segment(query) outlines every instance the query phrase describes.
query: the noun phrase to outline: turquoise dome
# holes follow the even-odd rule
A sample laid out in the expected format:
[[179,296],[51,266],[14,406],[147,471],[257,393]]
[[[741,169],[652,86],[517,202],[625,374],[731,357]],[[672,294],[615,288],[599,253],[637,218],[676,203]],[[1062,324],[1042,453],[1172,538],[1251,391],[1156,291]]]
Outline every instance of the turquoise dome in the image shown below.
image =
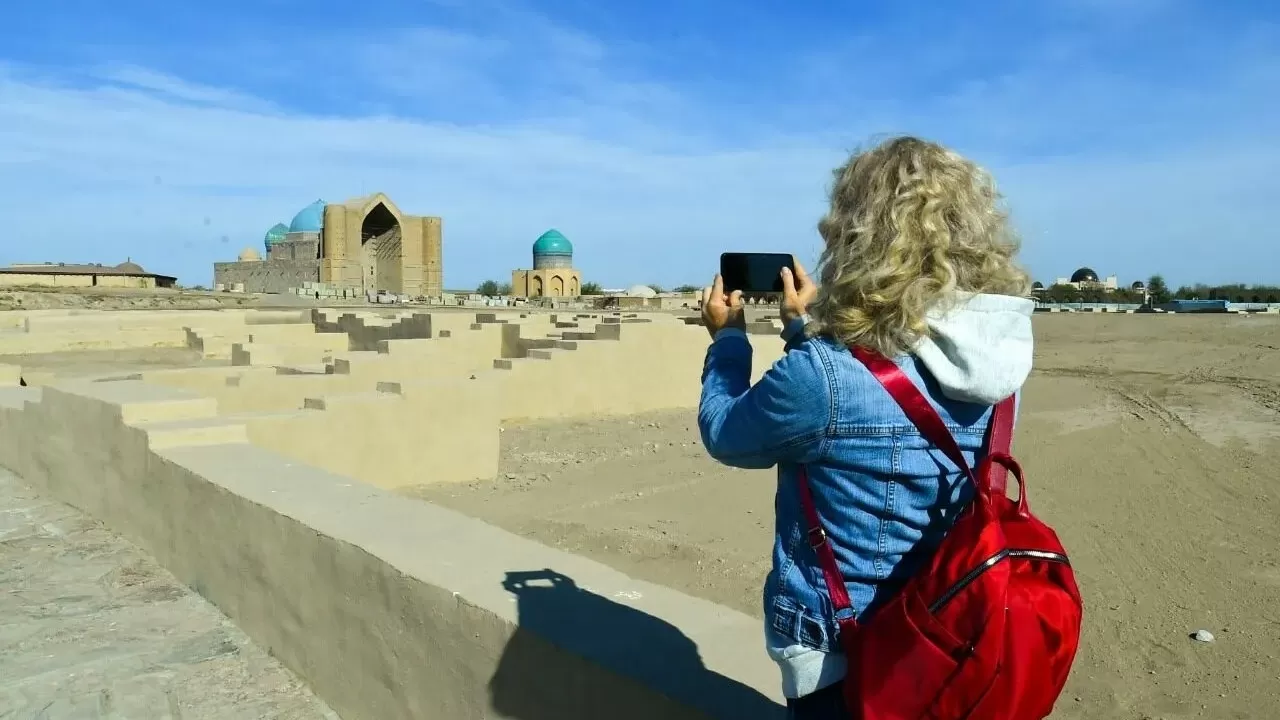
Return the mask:
[[533,252],[534,256],[547,255],[563,255],[572,256],[573,248],[569,240],[557,230],[551,229],[541,235],[535,242],[533,246]]
[[289,231],[289,227],[282,223],[278,223],[268,230],[264,238],[264,243],[269,252],[271,247],[285,240],[285,236]]
[[318,200],[301,210],[295,215],[288,228],[288,232],[319,232],[323,229],[325,201]]

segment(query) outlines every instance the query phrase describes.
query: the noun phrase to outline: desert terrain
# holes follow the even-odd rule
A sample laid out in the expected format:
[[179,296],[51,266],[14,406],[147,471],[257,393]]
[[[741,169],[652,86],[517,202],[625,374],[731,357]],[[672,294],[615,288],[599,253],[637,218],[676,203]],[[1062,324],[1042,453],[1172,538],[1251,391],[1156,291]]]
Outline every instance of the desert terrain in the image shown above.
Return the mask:
[[[1027,471],[1033,508],[1057,529],[1071,554],[1086,601],[1086,623],[1079,658],[1054,718],[1272,718],[1280,715],[1280,495],[1276,487],[1280,455],[1280,317],[1260,315],[1173,316],[1086,314],[1036,315],[1036,369],[1027,386],[1014,449]],[[626,572],[760,617],[760,593],[772,537],[773,472],[725,468],[706,457],[699,443],[694,409],[625,417],[505,426],[500,474],[492,481],[406,489],[402,492],[463,511],[530,538],[599,560]],[[1213,643],[1198,643],[1188,636],[1203,628],[1217,636]]]
[[[1270,718],[1280,716],[1280,505],[1275,486],[1280,449],[1280,315],[1171,315],[1058,313],[1036,315],[1036,368],[1026,387],[1014,450],[1028,472],[1031,506],[1058,530],[1073,560],[1086,603],[1085,631],[1073,676],[1054,717],[1099,719]],[[702,452],[691,396],[687,407],[625,416],[580,414],[572,420],[503,422],[496,475],[492,464],[475,479],[396,487],[406,504],[426,500],[556,548],[599,561],[624,573],[760,617],[760,585],[768,569],[775,481],[773,471],[744,471],[720,466]],[[173,346],[0,355],[0,362],[18,365],[38,385],[65,378],[119,379],[134,374],[190,368],[195,373],[236,371],[225,357]],[[243,390],[217,383],[207,389],[241,404],[281,382],[320,388],[343,375],[259,381]],[[169,307],[169,299],[137,296],[91,301],[112,309]],[[309,339],[285,326],[244,326],[242,333],[270,330],[285,343]],[[61,638],[69,626],[45,622],[31,637]],[[439,340],[405,340],[409,352],[427,352]],[[353,361],[379,365],[378,353],[346,353]],[[1197,629],[1213,632],[1215,641],[1201,644],[1190,637]],[[408,355],[415,374],[432,355]],[[296,408],[302,394],[270,400]],[[156,651],[178,651],[171,641],[156,639]],[[434,432],[415,420],[404,432]],[[590,383],[611,383],[606,366]],[[68,566],[67,572],[92,574],[95,567]],[[70,302],[42,294],[41,303]],[[573,361],[553,352],[551,364]],[[184,686],[180,693],[204,692],[199,686]],[[547,360],[528,360],[526,373]],[[696,380],[697,363],[690,358],[688,371]],[[349,438],[351,426],[343,426],[336,437]],[[193,295],[191,308],[208,307]]]

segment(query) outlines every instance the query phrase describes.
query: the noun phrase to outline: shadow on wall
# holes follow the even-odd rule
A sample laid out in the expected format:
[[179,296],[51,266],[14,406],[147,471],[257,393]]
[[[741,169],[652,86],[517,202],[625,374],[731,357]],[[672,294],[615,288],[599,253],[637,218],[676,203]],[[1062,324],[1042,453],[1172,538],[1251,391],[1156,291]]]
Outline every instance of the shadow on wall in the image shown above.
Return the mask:
[[[697,718],[771,719],[784,717],[784,709],[752,688],[706,669],[695,644],[672,624],[577,587],[573,579],[552,570],[509,572],[502,586],[517,597],[519,626],[506,647],[489,686],[491,705],[501,716],[518,720],[610,720]],[[580,663],[590,663],[617,677],[617,682],[593,683],[583,679],[602,675],[576,671],[573,657]],[[655,707],[654,689],[673,701],[668,708]],[[549,662],[548,644],[555,647],[551,657],[564,656],[563,662]]]

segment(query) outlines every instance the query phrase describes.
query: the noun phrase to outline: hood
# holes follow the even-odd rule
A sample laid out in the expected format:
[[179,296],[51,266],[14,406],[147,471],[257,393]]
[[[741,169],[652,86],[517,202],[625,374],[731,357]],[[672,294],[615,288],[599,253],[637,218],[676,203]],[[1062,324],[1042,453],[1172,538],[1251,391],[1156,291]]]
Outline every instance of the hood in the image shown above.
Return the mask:
[[920,340],[913,352],[940,384],[943,394],[951,400],[991,405],[1011,395],[1022,386],[1032,369],[1033,341],[1031,318],[1035,304],[1031,299],[1004,295],[957,293],[956,303],[945,310],[932,311],[925,317],[932,336]]

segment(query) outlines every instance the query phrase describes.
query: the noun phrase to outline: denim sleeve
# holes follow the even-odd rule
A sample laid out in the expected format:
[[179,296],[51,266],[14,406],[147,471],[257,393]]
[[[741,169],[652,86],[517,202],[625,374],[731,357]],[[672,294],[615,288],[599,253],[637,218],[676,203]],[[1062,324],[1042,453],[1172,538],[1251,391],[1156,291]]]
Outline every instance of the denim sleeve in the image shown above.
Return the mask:
[[713,458],[725,464],[742,468],[768,468],[780,463],[812,462],[817,459],[831,419],[831,392],[825,367],[812,342],[804,342],[789,350],[754,386],[750,386],[752,349],[745,333],[724,331],[711,343],[705,363],[699,412],[699,426],[704,447]]

